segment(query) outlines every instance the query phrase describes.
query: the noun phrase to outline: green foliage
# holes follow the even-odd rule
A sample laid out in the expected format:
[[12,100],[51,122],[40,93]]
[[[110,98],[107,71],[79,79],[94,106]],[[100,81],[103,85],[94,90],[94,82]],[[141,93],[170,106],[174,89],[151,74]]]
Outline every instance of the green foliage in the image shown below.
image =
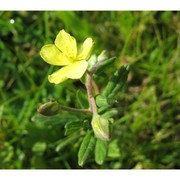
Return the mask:
[[[179,155],[180,143],[180,136],[179,132],[180,124],[180,87],[179,83],[180,71],[180,25],[179,20],[180,12],[150,12],[146,11],[136,12],[120,12],[116,11],[102,12],[65,12],[45,12],[8,11],[0,13],[0,101],[0,169],[36,169],[40,168],[55,169],[75,169],[79,168],[90,169],[172,169],[180,167]],[[91,128],[91,115],[87,113],[71,113],[61,110],[58,115],[47,117],[37,114],[37,110],[40,105],[55,99],[62,105],[78,108],[88,108],[88,103],[86,90],[81,82],[71,80],[59,85],[54,86],[47,81],[47,76],[56,70],[56,67],[51,67],[42,61],[38,53],[44,44],[53,42],[55,36],[62,28],[77,38],[78,43],[91,36],[95,41],[94,53],[97,57],[105,48],[110,59],[96,69],[96,73],[93,77],[99,89],[99,93],[94,92],[98,106],[98,113],[104,118],[109,120],[111,131],[111,140],[107,142],[95,138]],[[127,74],[122,88],[118,78],[109,92],[113,95],[109,97],[109,93],[105,93],[115,74],[128,65],[132,67],[127,78]],[[9,23],[12,18],[14,23]],[[117,76],[122,78],[121,73]]]
[[38,124],[47,125],[56,125],[68,122],[69,123],[75,123],[72,121],[78,120],[78,119],[75,115],[65,114],[60,114],[53,116],[43,116],[39,114],[35,114],[37,115],[33,116],[31,120],[36,123]]
[[95,160],[97,164],[102,165],[106,158],[107,152],[107,144],[108,146],[107,141],[103,141],[99,139],[97,139],[95,149]]
[[65,124],[65,135],[69,135],[81,129],[82,125],[80,122],[81,121],[71,121],[73,122],[69,122]]
[[104,96],[108,98],[114,98],[116,95],[121,89],[125,84],[126,82],[129,71],[130,68],[128,64],[124,64],[121,68],[116,71],[106,86],[102,93],[102,96]]
[[84,138],[83,139],[83,140],[78,153],[78,164],[81,166],[83,166],[84,163],[87,159],[89,155],[93,150],[95,145],[95,139],[92,131],[88,130]]

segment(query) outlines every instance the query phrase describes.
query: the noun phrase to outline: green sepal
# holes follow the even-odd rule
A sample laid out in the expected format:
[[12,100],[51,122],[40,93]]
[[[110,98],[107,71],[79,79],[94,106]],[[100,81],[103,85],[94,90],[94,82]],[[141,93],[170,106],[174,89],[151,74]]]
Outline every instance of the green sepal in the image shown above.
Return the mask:
[[95,136],[100,139],[104,141],[106,141],[110,140],[110,134],[109,121],[101,116],[97,114],[98,115],[94,115],[92,120],[91,123]]
[[95,149],[95,160],[97,164],[102,165],[104,162],[107,155],[108,145],[107,141],[102,141],[104,140],[97,139]]
[[97,63],[97,58],[95,54],[91,55],[91,56],[88,61],[88,70],[91,70],[93,66]]
[[95,146],[95,140],[92,130],[88,130],[81,144],[78,154],[78,162],[79,166],[83,166],[89,156],[93,150]]
[[108,54],[106,50],[104,50],[98,55],[97,59],[98,63],[99,61],[103,61],[107,59],[108,57],[108,55],[106,54]]

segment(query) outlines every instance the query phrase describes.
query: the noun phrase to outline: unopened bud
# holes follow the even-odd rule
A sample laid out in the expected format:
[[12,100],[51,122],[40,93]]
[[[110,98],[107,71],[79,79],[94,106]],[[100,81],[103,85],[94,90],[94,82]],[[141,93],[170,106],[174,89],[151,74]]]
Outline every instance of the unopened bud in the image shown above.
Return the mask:
[[103,61],[107,59],[108,58],[107,53],[106,49],[105,51],[104,49],[97,58],[98,62],[101,61]]
[[97,58],[95,54],[91,55],[91,56],[88,61],[88,69],[90,70],[97,62]]
[[109,121],[106,119],[105,119],[99,115],[94,115],[91,123],[92,125],[93,130],[96,137],[104,141],[106,141],[110,139],[109,125]]
[[52,116],[58,114],[60,110],[60,105],[55,101],[51,101],[49,102],[48,102],[40,106],[37,111],[39,114],[46,116]]

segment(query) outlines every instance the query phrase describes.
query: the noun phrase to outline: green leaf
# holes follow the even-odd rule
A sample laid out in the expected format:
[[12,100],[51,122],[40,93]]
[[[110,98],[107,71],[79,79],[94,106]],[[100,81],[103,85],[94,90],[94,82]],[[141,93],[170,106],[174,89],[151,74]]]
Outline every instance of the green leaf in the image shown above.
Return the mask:
[[101,72],[105,70],[103,69],[110,67],[114,62],[116,58],[117,57],[114,57],[107,59],[101,62],[99,60],[98,64],[99,63],[98,69],[97,67],[96,74],[102,73]]
[[86,83],[86,73],[84,73],[84,74],[80,79],[81,82],[84,86]]
[[118,140],[116,139],[114,140],[109,143],[108,150],[108,157],[113,158],[119,158],[121,156],[119,146],[118,144]]
[[107,153],[107,148],[108,146],[107,141],[103,141],[99,139],[97,139],[95,149],[95,160],[97,164],[102,165],[106,157]]
[[115,101],[112,97],[112,99],[108,98],[105,96],[101,95],[97,95],[96,98],[96,103],[98,107],[109,107],[113,105]]
[[62,139],[55,143],[58,144],[56,148],[56,152],[58,152],[63,148],[69,144],[71,144],[75,139],[79,138],[79,133],[75,133],[70,136],[65,137],[67,138]]
[[87,159],[94,148],[95,144],[95,139],[92,131],[90,130],[88,130],[81,144],[78,154],[78,162],[79,166],[83,166],[83,165]]
[[73,121],[75,122],[70,122],[66,123],[65,128],[65,135],[69,135],[75,132],[76,131],[80,130],[80,129],[82,126],[80,122],[81,121]]
[[43,125],[53,125],[62,124],[66,122],[78,120],[77,116],[68,114],[60,114],[53,116],[48,117],[40,115],[41,114],[37,114],[31,118],[32,121]]
[[84,94],[81,90],[77,90],[76,94],[76,98],[77,102],[81,109],[82,108],[87,108],[89,104],[88,101],[87,95],[84,91]]
[[0,119],[2,119],[3,112],[4,108],[3,104],[1,107],[0,105]]
[[33,145],[32,150],[32,151],[38,154],[41,154],[46,150],[47,146],[46,142],[37,142]]
[[130,69],[130,65],[128,64],[124,64],[121,68],[116,71],[111,79],[106,86],[103,92],[102,91],[102,95],[108,97],[108,98],[112,98],[119,92],[126,82],[128,74]]
[[117,115],[118,114],[118,110],[116,109],[111,108],[111,109],[106,112],[103,114],[102,115],[103,118],[108,119],[109,119]]
[[116,96],[117,93],[122,89],[126,82],[128,77],[128,74],[130,70],[130,66],[129,64],[125,64],[120,68],[119,72],[118,79],[117,83],[115,87],[112,91],[108,96],[110,98],[114,98],[112,97]]

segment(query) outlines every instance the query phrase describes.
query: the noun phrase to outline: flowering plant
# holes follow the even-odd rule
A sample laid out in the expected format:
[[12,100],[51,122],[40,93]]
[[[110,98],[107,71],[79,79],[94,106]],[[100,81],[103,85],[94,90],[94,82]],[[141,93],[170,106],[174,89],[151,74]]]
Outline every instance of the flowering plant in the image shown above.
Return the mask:
[[[115,102],[115,97],[122,88],[126,81],[129,70],[129,65],[125,64],[120,69],[116,70],[114,74],[107,84],[105,88],[100,92],[99,87],[93,79],[94,74],[98,75],[100,71],[104,70],[105,68],[110,66],[114,62],[115,58],[108,58],[106,53],[104,50],[99,56],[91,55],[94,43],[91,37],[86,39],[79,49],[77,46],[76,39],[69,34],[63,30],[61,30],[56,37],[54,44],[48,44],[42,47],[40,51],[40,54],[44,61],[45,61],[49,64],[57,66],[62,66],[59,70],[48,76],[49,83],[59,84],[63,82],[68,79],[80,79],[84,74],[86,75],[85,86],[87,91],[89,106],[89,108],[85,109],[79,109],[65,106],[61,105],[58,101],[54,100],[46,103],[39,107],[38,113],[46,117],[57,115],[59,113],[63,110],[74,112],[83,113],[81,114],[88,113],[89,123],[88,128],[83,125],[83,131],[85,134],[78,153],[78,162],[80,166],[83,166],[89,155],[92,150],[95,149],[95,160],[98,164],[102,164],[106,158],[107,150],[107,143],[110,139],[110,126],[113,119],[112,118],[117,115],[118,111],[113,106]],[[65,126],[65,135],[71,135],[73,132],[78,130],[81,126],[79,122],[75,122],[68,122]],[[61,116],[58,118],[62,118],[62,114]],[[59,147],[56,148],[58,151]]]

